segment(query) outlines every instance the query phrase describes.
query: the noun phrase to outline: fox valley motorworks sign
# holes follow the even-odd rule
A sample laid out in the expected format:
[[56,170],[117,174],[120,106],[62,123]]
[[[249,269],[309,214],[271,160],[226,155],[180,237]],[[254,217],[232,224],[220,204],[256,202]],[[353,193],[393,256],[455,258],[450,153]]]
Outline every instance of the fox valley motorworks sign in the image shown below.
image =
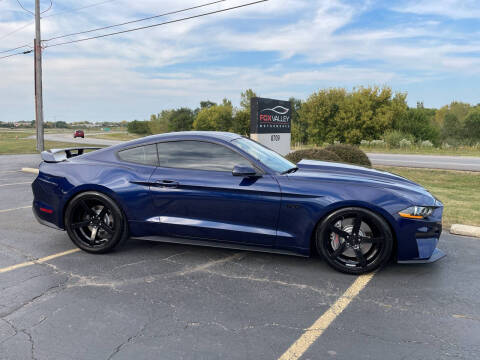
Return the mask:
[[255,140],[283,155],[290,153],[291,129],[291,103],[286,101],[255,97],[251,99],[251,137]]

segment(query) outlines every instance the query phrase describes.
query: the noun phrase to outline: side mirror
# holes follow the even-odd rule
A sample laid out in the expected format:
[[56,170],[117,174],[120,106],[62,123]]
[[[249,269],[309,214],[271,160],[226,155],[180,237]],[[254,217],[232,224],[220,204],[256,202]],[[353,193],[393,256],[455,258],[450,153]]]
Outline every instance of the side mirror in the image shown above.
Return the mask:
[[235,165],[232,171],[232,175],[235,176],[246,177],[250,177],[257,176],[257,172],[253,167],[244,165]]

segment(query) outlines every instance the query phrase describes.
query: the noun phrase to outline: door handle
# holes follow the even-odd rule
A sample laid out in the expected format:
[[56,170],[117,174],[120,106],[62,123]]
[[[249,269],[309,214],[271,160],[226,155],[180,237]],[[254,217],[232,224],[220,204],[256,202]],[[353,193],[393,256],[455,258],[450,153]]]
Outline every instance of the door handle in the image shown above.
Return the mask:
[[156,186],[168,188],[174,188],[178,187],[179,183],[177,181],[171,180],[159,180],[155,182]]

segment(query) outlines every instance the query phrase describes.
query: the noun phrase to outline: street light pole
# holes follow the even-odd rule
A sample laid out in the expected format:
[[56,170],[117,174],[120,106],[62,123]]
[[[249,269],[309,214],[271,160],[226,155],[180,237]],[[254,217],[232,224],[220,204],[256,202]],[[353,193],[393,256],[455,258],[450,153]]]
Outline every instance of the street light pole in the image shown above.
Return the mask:
[[37,151],[44,151],[44,140],[43,117],[43,105],[42,82],[42,58],[41,39],[40,16],[40,0],[35,0],[35,32],[36,34],[34,42],[34,64],[35,70],[34,74],[35,78],[35,103],[37,147]]

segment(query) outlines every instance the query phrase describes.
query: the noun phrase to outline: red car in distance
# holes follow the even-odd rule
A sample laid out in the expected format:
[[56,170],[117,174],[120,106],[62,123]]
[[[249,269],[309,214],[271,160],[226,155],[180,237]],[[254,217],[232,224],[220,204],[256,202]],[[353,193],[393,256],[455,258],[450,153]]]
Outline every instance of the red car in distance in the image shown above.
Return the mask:
[[77,130],[74,132],[74,136],[72,137],[76,138],[79,137],[84,138],[84,131],[82,130]]

